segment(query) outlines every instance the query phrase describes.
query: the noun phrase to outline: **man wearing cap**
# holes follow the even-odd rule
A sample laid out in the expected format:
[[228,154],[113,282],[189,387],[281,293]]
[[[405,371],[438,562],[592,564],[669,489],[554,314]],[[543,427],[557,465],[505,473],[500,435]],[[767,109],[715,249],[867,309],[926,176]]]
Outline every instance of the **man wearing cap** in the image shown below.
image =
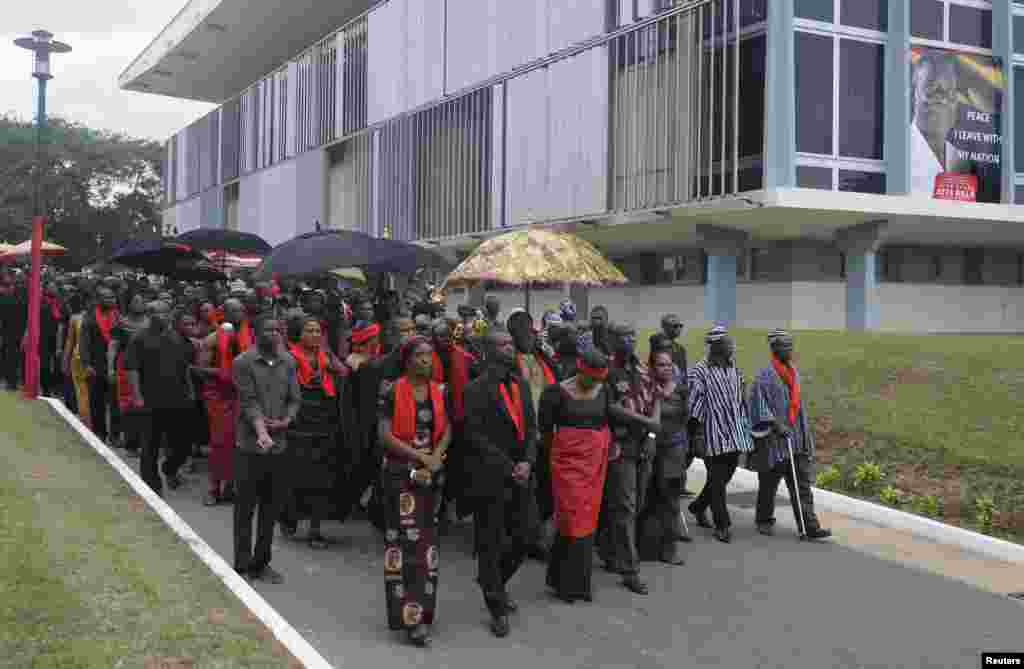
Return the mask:
[[705,339],[708,349],[707,356],[691,368],[688,375],[688,402],[690,419],[698,424],[696,452],[704,460],[707,470],[707,480],[699,496],[688,508],[700,527],[711,528],[706,515],[709,507],[714,515],[714,537],[725,544],[731,542],[731,522],[726,503],[726,488],[736,470],[740,454],[752,452],[753,448],[748,407],[745,397],[744,378],[734,361],[735,343],[724,326],[716,326],[709,331]]
[[632,324],[618,323],[609,328],[609,343],[614,351],[607,382],[612,408],[612,439],[602,512],[603,520],[599,549],[607,571],[623,575],[622,585],[636,594],[648,595],[648,586],[640,579],[638,571],[639,558],[636,546],[636,527],[638,510],[644,507],[644,498],[649,485],[656,448],[655,437],[660,428],[661,401],[652,392],[647,369],[636,356],[636,329]]
[[806,411],[801,399],[800,376],[792,360],[794,348],[792,335],[780,329],[769,334],[768,341],[771,352],[771,364],[760,370],[752,386],[750,398],[750,410],[754,441],[756,448],[750,462],[751,468],[758,472],[759,482],[756,512],[757,531],[765,535],[774,535],[775,516],[775,498],[780,480],[785,479],[799,531],[809,539],[819,540],[831,536],[831,532],[821,527],[814,510],[812,488],[814,447],[813,430],[809,429]]
[[687,373],[687,353],[685,348],[678,340],[682,335],[684,330],[684,326],[679,316],[675,314],[667,314],[662,317],[661,322],[662,332],[671,344],[671,353],[673,362],[684,377]]

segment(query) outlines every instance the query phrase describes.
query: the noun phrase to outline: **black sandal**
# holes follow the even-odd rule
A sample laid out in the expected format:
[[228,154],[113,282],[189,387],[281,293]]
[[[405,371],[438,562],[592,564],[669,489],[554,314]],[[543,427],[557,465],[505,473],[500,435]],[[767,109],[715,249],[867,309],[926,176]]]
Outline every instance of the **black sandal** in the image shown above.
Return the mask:
[[408,635],[410,643],[418,647],[423,648],[429,647],[431,643],[431,639],[428,628],[424,624],[420,624],[409,630]]

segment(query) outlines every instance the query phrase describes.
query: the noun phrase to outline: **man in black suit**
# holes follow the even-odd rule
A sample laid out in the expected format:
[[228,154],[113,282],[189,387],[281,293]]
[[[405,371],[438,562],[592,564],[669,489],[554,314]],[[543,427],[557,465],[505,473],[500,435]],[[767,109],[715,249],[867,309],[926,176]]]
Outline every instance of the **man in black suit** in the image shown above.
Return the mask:
[[523,563],[528,545],[534,534],[537,514],[531,475],[536,457],[536,418],[529,384],[517,374],[516,349],[511,336],[501,328],[492,327],[487,336],[488,367],[482,376],[467,386],[465,396],[465,464],[467,476],[466,494],[472,501],[475,515],[478,557],[478,580],[492,618],[491,631],[498,637],[506,637],[510,630],[509,615],[518,609],[508,593],[507,583]]

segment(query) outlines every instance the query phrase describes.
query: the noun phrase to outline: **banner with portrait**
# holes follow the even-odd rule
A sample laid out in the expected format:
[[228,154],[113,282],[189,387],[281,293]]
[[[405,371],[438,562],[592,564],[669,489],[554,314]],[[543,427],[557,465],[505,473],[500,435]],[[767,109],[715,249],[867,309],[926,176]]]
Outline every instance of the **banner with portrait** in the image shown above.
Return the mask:
[[1005,76],[1001,58],[934,48],[912,47],[911,52],[911,98],[910,131],[911,193],[949,200],[985,202],[1001,202],[1003,140],[1001,119],[1005,86]]

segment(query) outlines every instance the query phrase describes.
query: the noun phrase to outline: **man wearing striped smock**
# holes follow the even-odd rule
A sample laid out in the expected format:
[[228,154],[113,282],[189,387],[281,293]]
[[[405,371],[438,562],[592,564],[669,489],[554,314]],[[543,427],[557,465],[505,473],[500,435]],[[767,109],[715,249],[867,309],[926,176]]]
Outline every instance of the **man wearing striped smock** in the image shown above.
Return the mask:
[[750,420],[742,373],[734,362],[735,343],[724,326],[716,326],[709,331],[705,339],[708,348],[706,357],[691,368],[688,374],[688,396],[689,416],[699,424],[696,454],[704,460],[707,471],[707,480],[699,496],[688,508],[701,527],[710,528],[706,513],[710,507],[714,523],[714,537],[727,544],[731,541],[731,522],[726,502],[726,487],[737,469],[740,453],[750,453],[753,449]]

